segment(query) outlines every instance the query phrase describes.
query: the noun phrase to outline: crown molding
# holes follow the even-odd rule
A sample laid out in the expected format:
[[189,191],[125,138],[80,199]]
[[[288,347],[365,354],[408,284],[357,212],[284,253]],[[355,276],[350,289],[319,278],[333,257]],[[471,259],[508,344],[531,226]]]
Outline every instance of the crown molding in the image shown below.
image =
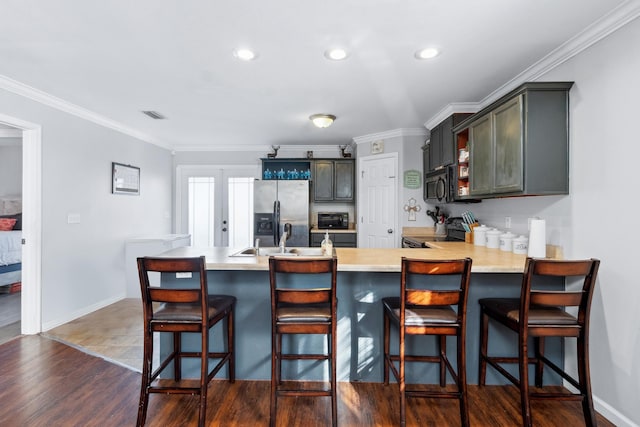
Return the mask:
[[364,143],[393,138],[397,137],[418,136],[422,137],[428,134],[427,130],[423,128],[402,128],[388,131],[365,135],[353,138],[353,142],[357,145]]
[[432,129],[444,120],[450,116],[455,113],[475,113],[480,110],[480,103],[474,102],[460,102],[458,103],[452,103],[446,106],[428,121],[424,123],[425,128],[430,130]]
[[[425,123],[426,129],[431,129],[452,114],[468,112],[475,113],[524,83],[538,80],[547,73],[606,37],[640,16],[640,0],[627,0],[616,8],[563,44],[503,85],[495,90],[477,103],[453,103],[448,105]],[[470,110],[462,110],[466,106]],[[476,111],[471,111],[474,107]]]
[[[174,148],[173,151],[178,152],[262,152],[273,152],[272,146],[278,146],[278,144],[263,144],[261,145],[231,145],[219,146],[199,145],[179,146]],[[334,152],[339,149],[340,145],[280,145],[279,152],[296,151],[314,151],[314,153],[323,152]],[[351,145],[349,142],[343,145]]]
[[142,141],[157,145],[163,148],[170,149],[170,144],[159,140],[149,135],[129,127],[89,110],[22,83],[0,74],[0,88],[56,109],[60,111],[64,112],[125,134]]

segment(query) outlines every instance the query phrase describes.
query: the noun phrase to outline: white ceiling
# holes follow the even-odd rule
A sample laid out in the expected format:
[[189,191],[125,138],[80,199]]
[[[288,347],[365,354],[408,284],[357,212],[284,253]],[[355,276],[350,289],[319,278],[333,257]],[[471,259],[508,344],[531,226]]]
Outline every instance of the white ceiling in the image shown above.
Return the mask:
[[[399,129],[420,129],[451,103],[478,103],[570,40],[605,24],[608,16],[637,5],[638,0],[330,0],[315,2],[295,0],[181,0],[112,0],[100,2],[72,0],[3,0],[0,16],[0,74],[6,77],[1,83],[29,87],[60,100],[157,143],[179,150],[282,144],[302,145],[347,144],[354,138]],[[316,113],[332,113],[338,117],[332,128],[314,129],[307,116]],[[336,62],[325,60],[324,50],[339,45],[351,52],[347,60]],[[431,61],[418,61],[413,57],[418,48],[437,46],[443,53]],[[241,62],[231,54],[236,47],[251,47],[260,55],[252,62]],[[167,120],[151,120],[140,110],[155,110],[166,116]]]

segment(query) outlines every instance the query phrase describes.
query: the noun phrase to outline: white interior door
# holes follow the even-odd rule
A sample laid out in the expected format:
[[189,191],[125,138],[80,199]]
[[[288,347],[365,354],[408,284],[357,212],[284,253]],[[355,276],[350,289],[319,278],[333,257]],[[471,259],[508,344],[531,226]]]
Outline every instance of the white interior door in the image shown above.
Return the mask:
[[359,159],[358,171],[358,192],[359,196],[358,203],[359,222],[358,227],[358,247],[369,248],[390,248],[399,247],[400,235],[397,231],[398,225],[397,212],[398,170],[398,161],[397,152],[388,154],[363,157]]
[[218,246],[246,247],[250,245],[253,233],[253,181],[258,171],[257,167],[253,168],[244,166],[177,166],[176,199],[176,229],[178,233],[191,234],[191,246],[211,247]]

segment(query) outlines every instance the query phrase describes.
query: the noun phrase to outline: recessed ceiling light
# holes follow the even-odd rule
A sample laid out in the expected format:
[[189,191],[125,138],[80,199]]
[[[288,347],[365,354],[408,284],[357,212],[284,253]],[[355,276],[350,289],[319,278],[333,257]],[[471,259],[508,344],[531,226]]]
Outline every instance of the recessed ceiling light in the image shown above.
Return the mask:
[[332,48],[334,49],[330,49],[326,50],[324,54],[327,59],[339,61],[340,60],[346,59],[347,55],[348,57],[347,51],[341,48]]
[[238,58],[239,59],[246,61],[250,61],[256,58],[256,56],[257,56],[255,52],[249,49],[243,48],[239,49],[234,50],[234,56]]
[[419,50],[415,53],[415,57],[420,60],[425,59],[430,59],[435,57],[440,53],[438,49],[436,48],[427,48]]

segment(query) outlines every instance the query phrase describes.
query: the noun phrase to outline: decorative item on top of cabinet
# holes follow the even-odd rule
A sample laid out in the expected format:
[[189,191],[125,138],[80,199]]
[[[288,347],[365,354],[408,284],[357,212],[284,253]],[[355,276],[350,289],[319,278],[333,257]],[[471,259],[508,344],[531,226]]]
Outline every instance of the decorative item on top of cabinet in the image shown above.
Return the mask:
[[468,178],[461,177],[458,166],[458,199],[538,195],[568,194],[569,162],[569,136],[568,131],[569,91],[574,82],[536,82],[524,84],[471,117],[454,129],[458,150],[469,148]]
[[262,159],[262,180],[311,180],[311,165],[312,161],[305,159]]
[[323,159],[323,160],[314,160],[313,185],[314,201],[319,202],[333,201],[354,202],[354,185],[355,161],[352,159],[343,160]]

